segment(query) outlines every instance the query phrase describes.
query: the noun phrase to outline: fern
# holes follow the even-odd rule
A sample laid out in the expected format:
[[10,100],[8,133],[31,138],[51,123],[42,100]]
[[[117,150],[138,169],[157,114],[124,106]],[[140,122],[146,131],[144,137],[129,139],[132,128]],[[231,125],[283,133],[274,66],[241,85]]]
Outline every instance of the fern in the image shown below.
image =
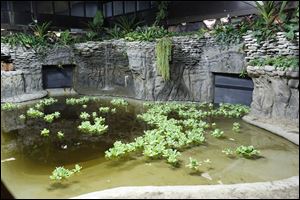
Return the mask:
[[156,47],[156,61],[157,69],[159,73],[163,78],[165,80],[169,80],[170,78],[169,66],[169,62],[171,59],[172,42],[169,38],[165,37],[164,37],[157,42]]

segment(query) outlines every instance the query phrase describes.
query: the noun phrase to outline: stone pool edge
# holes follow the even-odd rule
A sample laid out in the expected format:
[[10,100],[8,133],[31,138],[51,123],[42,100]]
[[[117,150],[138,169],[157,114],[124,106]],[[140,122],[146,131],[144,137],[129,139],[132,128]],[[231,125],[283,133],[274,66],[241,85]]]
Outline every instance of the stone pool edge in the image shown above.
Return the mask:
[[[299,175],[288,178],[274,181],[249,183],[245,183],[222,185],[204,185],[182,186],[147,186],[119,187],[85,194],[73,197],[70,199],[234,199],[232,198],[241,199],[250,199],[254,198],[265,199],[269,199],[273,198],[280,199],[299,199]],[[281,136],[299,146],[299,134],[288,132],[272,125],[252,120],[252,118],[248,116],[244,116],[242,119],[248,123],[267,130],[274,134]]]
[[289,178],[276,181],[264,182],[248,183],[225,185],[209,185],[187,186],[149,186],[127,187],[120,187],[89,193],[71,198],[72,199],[216,199],[233,199],[231,198],[246,199],[258,198],[265,199],[273,198],[286,199],[298,199],[299,195],[299,176],[294,176]]

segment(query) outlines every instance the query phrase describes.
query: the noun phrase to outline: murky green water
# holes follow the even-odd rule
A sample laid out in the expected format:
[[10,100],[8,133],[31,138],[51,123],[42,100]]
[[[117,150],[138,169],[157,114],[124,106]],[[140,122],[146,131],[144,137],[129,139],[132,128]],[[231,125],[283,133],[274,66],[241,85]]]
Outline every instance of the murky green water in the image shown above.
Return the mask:
[[[25,112],[26,108],[11,112],[1,112],[1,179],[16,198],[67,198],[90,192],[121,186],[172,185],[224,184],[266,181],[276,180],[298,175],[299,167],[299,147],[288,141],[261,129],[255,127],[237,119],[213,119],[224,132],[226,137],[222,139],[218,139],[206,134],[207,142],[197,147],[191,148],[183,152],[180,158],[182,167],[174,168],[163,160],[155,160],[150,162],[141,156],[137,156],[123,161],[114,161],[105,159],[104,151],[110,148],[116,140],[120,140],[130,142],[136,137],[143,134],[143,130],[147,129],[147,125],[136,119],[136,115],[143,112],[142,102],[131,101],[127,109],[118,109],[116,114],[106,114],[106,122],[109,126],[109,131],[101,136],[90,136],[80,133],[77,128],[81,121],[78,117],[81,111],[90,112],[98,110],[98,106],[105,106],[110,105],[110,98],[88,104],[88,108],[84,109],[80,106],[64,105],[64,98],[59,98],[60,102],[45,109],[45,113],[51,113],[58,110],[62,113],[62,117],[51,124],[47,123],[42,120],[29,120],[25,124],[20,122],[18,116]],[[262,158],[254,160],[242,158],[231,159],[221,152],[226,147],[236,147],[240,145],[252,145],[261,151]],[[81,172],[60,183],[49,180],[49,176],[57,166],[64,166],[69,169],[73,168],[76,163],[80,164],[83,168]],[[199,160],[210,159],[212,163],[202,169],[203,174],[191,175],[189,169],[185,167],[190,156]],[[45,127],[49,128],[53,136],[46,138],[40,136],[40,131]],[[241,126],[241,133],[232,133],[232,122],[239,122]],[[58,140],[54,133],[62,130],[65,134],[64,140]]]

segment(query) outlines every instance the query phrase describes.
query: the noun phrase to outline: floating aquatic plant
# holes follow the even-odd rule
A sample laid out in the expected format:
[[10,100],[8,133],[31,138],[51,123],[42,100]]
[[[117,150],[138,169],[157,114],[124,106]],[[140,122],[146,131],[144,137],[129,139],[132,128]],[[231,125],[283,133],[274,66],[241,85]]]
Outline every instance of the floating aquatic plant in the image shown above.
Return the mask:
[[255,149],[254,146],[250,145],[251,146],[246,146],[242,145],[236,148],[236,153],[243,156],[247,158],[251,158],[256,157],[260,155],[260,151]]
[[238,122],[234,122],[233,125],[232,131],[233,130],[235,132],[240,132],[240,124]]
[[225,131],[221,131],[220,129],[216,129],[212,131],[211,130],[211,135],[217,138],[219,138],[223,136],[224,132]]
[[44,113],[40,111],[33,108],[29,108],[27,111],[27,116],[31,118],[40,118],[44,116]]
[[56,168],[52,173],[52,174],[49,178],[52,180],[58,180],[58,181],[62,180],[67,179],[75,173],[81,172],[79,171],[83,168],[80,165],[76,164],[74,169],[70,170],[63,167],[56,167]]
[[8,103],[1,104],[1,111],[11,111],[15,110],[19,108],[19,105],[17,104],[15,104],[7,102]]
[[44,128],[41,132],[40,134],[45,137],[48,137],[50,132],[48,129]]
[[121,98],[117,98],[112,100],[111,99],[111,104],[115,106],[127,106],[128,104],[129,103],[125,100]]

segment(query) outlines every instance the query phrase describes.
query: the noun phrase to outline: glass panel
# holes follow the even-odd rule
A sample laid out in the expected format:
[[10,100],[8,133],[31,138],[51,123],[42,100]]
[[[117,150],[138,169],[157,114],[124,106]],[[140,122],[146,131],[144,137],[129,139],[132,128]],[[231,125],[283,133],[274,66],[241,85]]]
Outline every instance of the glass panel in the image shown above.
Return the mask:
[[135,1],[125,1],[125,13],[128,13],[136,11],[135,10]]
[[114,15],[119,15],[123,14],[123,2],[121,1],[114,1],[113,4],[114,2],[113,6],[114,4],[113,8],[114,6]]
[[109,2],[104,4],[105,10],[104,8],[105,12],[105,17],[111,17],[112,15],[112,2]]
[[69,8],[68,1],[54,1],[55,9],[55,14],[60,15],[67,15],[68,17],[69,13]]
[[53,14],[52,1],[38,1],[36,5],[37,5],[37,12],[43,14]]
[[139,1],[137,2],[138,4],[137,9],[138,11],[148,9],[150,8],[150,1]]
[[7,2],[8,1],[1,1],[1,11],[8,11]]
[[84,17],[84,2],[82,1],[70,1],[71,7],[71,15],[73,16]]
[[94,17],[96,13],[97,9],[98,11],[98,6],[97,1],[86,1],[86,17]]
[[14,12],[31,12],[31,10],[30,1],[13,1],[13,8]]

